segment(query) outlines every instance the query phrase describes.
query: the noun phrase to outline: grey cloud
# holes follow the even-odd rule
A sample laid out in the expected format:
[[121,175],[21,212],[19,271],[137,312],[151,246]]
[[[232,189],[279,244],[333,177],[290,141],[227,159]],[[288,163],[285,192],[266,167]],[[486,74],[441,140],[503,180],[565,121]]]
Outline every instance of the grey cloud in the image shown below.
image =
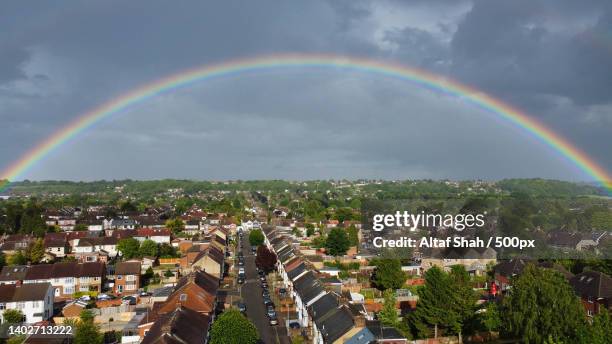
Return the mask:
[[[610,31],[610,7],[605,2],[589,1],[582,6],[549,0],[508,2],[476,1],[472,7],[468,2],[442,1],[388,1],[308,1],[138,2],[108,1],[45,5],[34,9],[21,3],[3,4],[0,19],[11,24],[0,35],[0,54],[13,57],[0,64],[0,118],[9,130],[0,137],[0,165],[7,165],[35,143],[80,114],[139,85],[187,68],[240,57],[283,52],[326,52],[392,60],[447,75],[477,87],[535,115],[608,166],[612,166],[607,145],[612,126],[606,117],[612,71],[603,49],[586,38]],[[63,147],[28,174],[30,178],[92,179],[103,178],[247,178],[408,177],[456,178],[547,177],[575,179],[585,178],[544,147],[514,128],[496,122],[467,104],[384,77],[346,71],[297,69],[227,77],[160,96],[102,123]],[[439,21],[394,18],[393,26],[374,15],[379,6],[388,6],[393,14],[420,12]],[[395,48],[380,47],[381,42]]]

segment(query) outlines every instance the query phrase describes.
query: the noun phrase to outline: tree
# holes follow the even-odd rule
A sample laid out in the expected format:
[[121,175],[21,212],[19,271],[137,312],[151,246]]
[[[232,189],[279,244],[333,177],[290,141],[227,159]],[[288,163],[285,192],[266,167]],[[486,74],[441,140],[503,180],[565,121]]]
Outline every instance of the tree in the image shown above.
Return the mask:
[[373,284],[379,289],[382,290],[392,289],[394,290],[402,287],[407,279],[407,275],[401,270],[401,263],[399,259],[380,259],[375,262],[376,268],[373,274],[372,279]]
[[603,344],[612,343],[612,320],[609,312],[602,307],[599,314],[595,315],[593,318],[592,325],[585,332],[585,338],[584,342],[587,342],[593,344]]
[[185,225],[183,221],[179,218],[173,218],[175,219],[170,219],[165,222],[165,227],[169,229],[172,233],[177,234],[183,231],[185,227]]
[[249,234],[249,242],[251,246],[259,246],[263,244],[264,240],[264,236],[262,231],[258,229],[254,230],[252,230]]
[[509,293],[504,299],[502,305],[502,313],[504,336],[514,339],[520,339],[527,344],[536,343],[541,343],[550,338],[555,341],[576,342],[580,331],[584,326],[586,321],[582,307],[574,291],[563,276],[554,270],[535,267],[532,263],[525,267],[522,274],[512,281],[513,286]]
[[384,301],[382,310],[379,312],[378,317],[381,322],[385,325],[395,327],[399,320],[397,312],[396,303],[396,299],[394,291],[392,289],[388,289],[384,291]]
[[138,240],[131,238],[127,238],[125,239],[121,239],[117,244],[117,250],[121,253],[123,258],[130,259],[138,256],[140,247]]
[[307,237],[311,237],[315,232],[315,230],[314,225],[310,223],[306,223],[305,225],[306,229],[306,233]]
[[[451,328],[457,316],[449,312],[449,307],[454,300],[451,280],[449,276],[436,266],[427,270],[424,276],[425,280],[425,285],[418,290],[419,301],[416,310],[409,315],[408,319],[408,323],[411,327],[414,334],[418,337],[423,338],[432,336],[437,337],[439,329],[447,329]],[[435,329],[432,334],[431,328]]]
[[329,254],[333,256],[340,256],[345,254],[348,249],[350,244],[348,236],[345,230],[341,228],[333,228],[328,235],[325,245],[326,251]]
[[139,253],[140,256],[147,256],[156,257],[158,254],[158,245],[153,240],[147,239],[140,244]]
[[454,333],[458,334],[460,342],[462,342],[462,335],[465,331],[467,325],[471,324],[475,318],[476,314],[476,307],[477,297],[470,283],[470,276],[463,265],[453,265],[449,276],[452,283],[451,286],[453,293],[453,301],[449,306],[450,309],[455,318],[451,325]]
[[359,242],[359,231],[354,224],[351,224],[347,229],[348,236],[349,240],[350,246],[358,246]]
[[491,332],[498,331],[501,325],[501,321],[500,314],[497,304],[494,302],[488,302],[480,315],[480,322],[483,328],[487,331]]
[[268,249],[265,245],[260,245],[257,250],[257,256],[255,262],[257,267],[263,270],[267,273],[275,269],[277,260],[276,254]]
[[10,324],[15,324],[20,323],[24,321],[24,315],[22,311],[21,310],[13,309],[6,309],[3,314],[4,322]]
[[86,309],[81,312],[80,316],[80,320],[77,324],[74,333],[74,337],[72,342],[75,344],[91,344],[89,343],[99,344],[103,343],[104,338],[100,331],[98,327],[94,322],[94,315],[90,310]]
[[32,263],[37,263],[41,261],[44,256],[45,252],[45,250],[44,243],[42,238],[38,238],[31,246],[28,253],[29,259]]
[[211,344],[254,344],[258,342],[259,336],[257,329],[251,322],[236,309],[231,309],[224,312],[213,322],[210,333],[211,335]]
[[159,250],[159,254],[161,258],[172,258],[180,256],[177,253],[176,248],[166,243],[164,243],[160,245]]
[[35,199],[32,199],[26,203],[26,204],[20,219],[20,232],[28,234],[31,233],[38,237],[42,237],[46,231],[47,227],[45,222],[42,217],[42,208]]
[[23,265],[27,263],[27,258],[23,251],[22,250],[18,250],[17,252],[12,255],[8,258],[8,264],[11,265]]

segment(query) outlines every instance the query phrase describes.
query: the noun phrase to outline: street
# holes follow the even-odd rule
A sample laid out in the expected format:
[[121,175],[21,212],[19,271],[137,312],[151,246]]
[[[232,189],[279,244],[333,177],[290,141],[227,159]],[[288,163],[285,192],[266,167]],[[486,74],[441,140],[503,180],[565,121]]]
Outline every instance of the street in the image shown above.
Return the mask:
[[[245,265],[244,265],[246,277],[245,282],[240,288],[240,294],[244,303],[246,304],[246,315],[256,326],[260,335],[262,343],[269,344],[281,343],[282,344],[289,344],[290,342],[286,330],[279,317],[279,324],[274,326],[269,325],[269,320],[266,314],[266,309],[263,303],[262,290],[260,281],[257,272],[255,262],[255,257],[251,252],[250,245],[248,241],[248,235],[246,232],[242,240],[243,246],[242,252],[245,258]],[[273,294],[273,289],[269,291]]]

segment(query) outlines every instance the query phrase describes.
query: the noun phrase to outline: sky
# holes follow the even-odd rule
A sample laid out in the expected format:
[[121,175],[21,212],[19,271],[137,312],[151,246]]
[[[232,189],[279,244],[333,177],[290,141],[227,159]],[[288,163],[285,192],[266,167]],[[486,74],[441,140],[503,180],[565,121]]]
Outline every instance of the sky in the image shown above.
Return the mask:
[[[63,1],[47,2],[1,1],[0,14],[0,169],[6,168],[42,140],[89,110],[146,83],[189,68],[241,58],[282,53],[325,53],[390,61],[451,78],[480,90],[523,111],[542,122],[587,153],[609,172],[612,167],[612,1],[517,0],[513,1],[412,0],[280,1],[146,1]],[[458,99],[383,76],[347,71],[296,68],[244,74],[205,82],[162,95],[100,123],[54,151],[19,178],[37,180],[55,179],[70,180],[186,178],[193,179],[284,179],[373,178],[396,179],[497,179],[519,177],[539,177],[570,180],[589,180],[576,167],[537,140],[495,116]]]

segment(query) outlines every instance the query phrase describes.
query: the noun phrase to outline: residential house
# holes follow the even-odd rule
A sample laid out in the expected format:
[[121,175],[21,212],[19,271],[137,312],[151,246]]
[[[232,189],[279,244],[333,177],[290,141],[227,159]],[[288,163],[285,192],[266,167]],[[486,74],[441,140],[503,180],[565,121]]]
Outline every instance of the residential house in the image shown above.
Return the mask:
[[137,225],[136,221],[134,219],[126,218],[113,218],[115,219],[106,220],[106,218],[103,222],[103,226],[105,230],[107,229],[122,230],[131,229],[135,229]]
[[54,297],[71,297],[75,292],[82,291],[95,291],[100,292],[105,274],[105,264],[98,262],[89,263],[61,262],[62,263],[33,265],[28,267],[23,282],[24,284],[35,283],[42,283],[49,282],[54,288]]
[[204,344],[208,343],[208,332],[211,322],[212,317],[208,315],[199,313],[188,308],[181,306],[169,313],[163,314],[158,317],[149,330],[147,330],[141,343],[144,344],[183,344],[187,343],[200,344]]
[[109,257],[113,258],[119,254],[117,247],[118,239],[115,237],[96,237],[94,238],[81,238],[75,248],[75,255],[88,254],[102,251],[108,254]]
[[574,289],[576,293],[581,299],[583,305],[588,316],[593,316],[601,312],[602,309],[612,311],[612,278],[604,273],[595,271],[586,271],[576,275],[570,279],[570,283]]
[[0,251],[6,255],[10,255],[14,254],[18,251],[25,251],[35,240],[34,236],[27,234],[13,234],[9,235],[3,235],[0,239]]
[[56,238],[52,236],[48,236],[46,235],[44,239],[44,243],[45,251],[52,254],[56,257],[61,258],[65,256],[68,252],[68,244],[65,237],[61,238]]
[[52,286],[48,283],[38,283],[34,284],[15,285],[15,284],[0,285],[0,322],[4,322],[3,315],[4,311],[10,309],[20,310],[24,315],[24,321],[29,324],[47,320],[53,316],[53,305],[54,299]]
[[308,326],[309,320],[309,316],[307,308],[317,300],[325,295],[326,293],[322,284],[311,271],[310,271],[297,279],[293,284],[293,289],[292,293],[295,300],[296,309],[298,320],[302,326]]
[[29,266],[23,265],[18,265],[14,266],[4,266],[0,274],[0,285],[7,284],[21,284],[25,278],[27,270]]
[[219,279],[215,276],[204,271],[198,271],[196,270],[182,277],[178,282],[173,292],[161,306],[158,311],[159,314],[169,313],[178,306],[182,306],[199,313],[214,316],[217,304],[217,291],[219,287]]
[[163,228],[141,228],[136,230],[136,234],[134,238],[141,242],[148,239],[153,241],[159,244],[170,244],[171,240],[171,233],[169,229]]
[[191,265],[190,269],[198,269],[206,272],[218,278],[222,278],[224,273],[225,257],[224,253],[214,245],[210,245],[209,247],[202,251],[196,256]]
[[132,294],[136,293],[140,287],[141,261],[128,261],[126,262],[120,262],[116,264],[115,269],[115,280],[113,288],[113,292],[118,295],[127,294]]

